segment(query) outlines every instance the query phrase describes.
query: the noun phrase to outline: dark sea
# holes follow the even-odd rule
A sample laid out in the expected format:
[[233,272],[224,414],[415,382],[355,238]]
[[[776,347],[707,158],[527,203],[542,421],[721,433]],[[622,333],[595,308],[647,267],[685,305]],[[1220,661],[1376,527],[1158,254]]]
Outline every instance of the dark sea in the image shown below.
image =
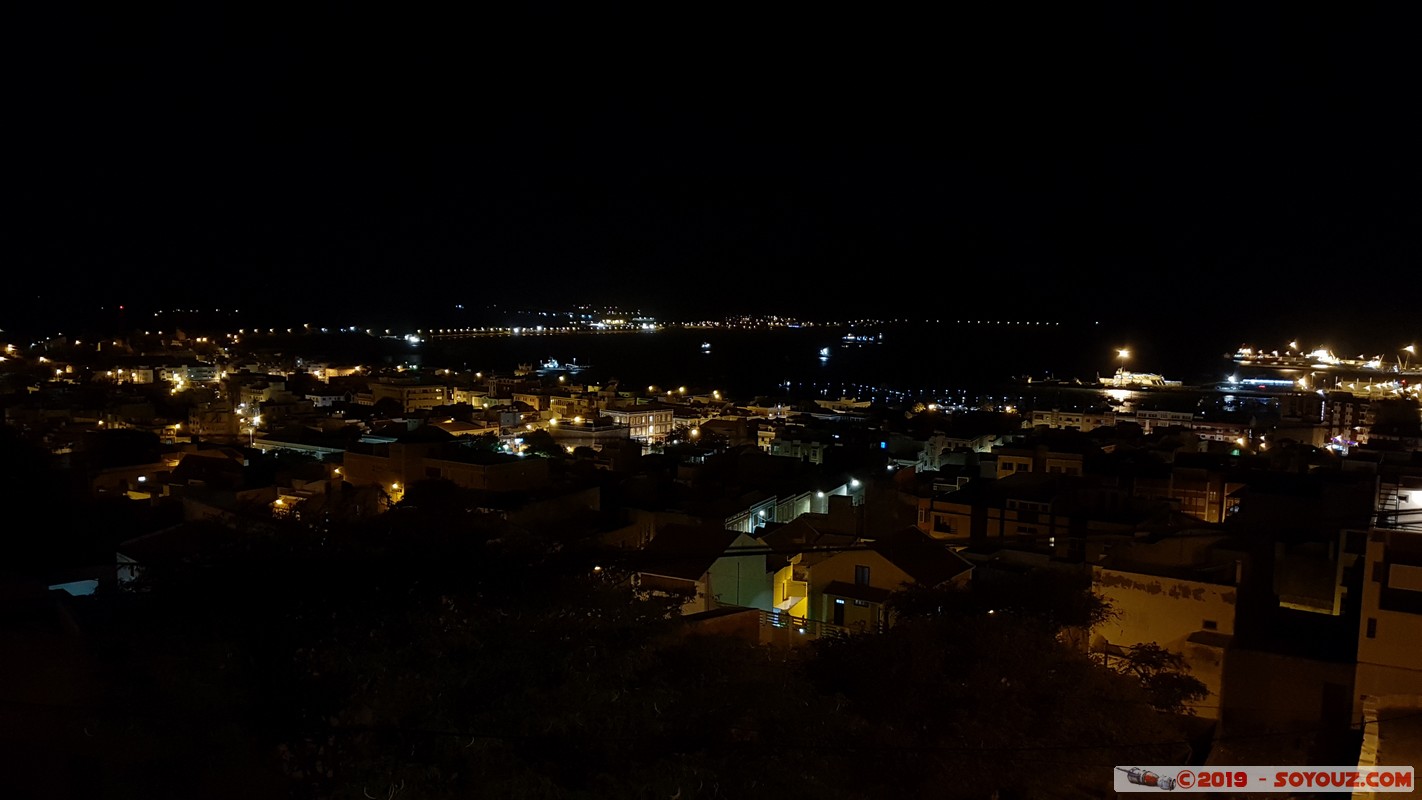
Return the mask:
[[1157,373],[1189,385],[1216,384],[1232,372],[1231,358],[1240,343],[1213,339],[1200,333],[1175,331],[1153,338],[1095,323],[919,323],[866,326],[825,326],[747,330],[673,327],[641,332],[531,334],[461,339],[429,339],[417,347],[424,367],[508,372],[522,365],[538,365],[551,360],[583,366],[566,376],[580,384],[617,382],[624,388],[700,391],[718,390],[737,400],[764,397],[888,399],[905,395],[950,397],[1021,385],[1026,379],[1092,383],[1123,365],[1130,371]]

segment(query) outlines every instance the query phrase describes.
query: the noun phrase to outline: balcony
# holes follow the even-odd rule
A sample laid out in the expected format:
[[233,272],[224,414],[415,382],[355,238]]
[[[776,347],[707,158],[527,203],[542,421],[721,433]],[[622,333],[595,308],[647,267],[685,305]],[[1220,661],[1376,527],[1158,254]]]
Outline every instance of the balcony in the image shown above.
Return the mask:
[[845,627],[782,613],[761,611],[760,616],[760,626],[762,630],[762,639],[788,636],[806,641],[821,638],[846,638],[854,631]]
[[808,582],[801,580],[789,580],[782,582],[777,586],[775,608],[781,611],[785,611],[791,608],[808,596]]

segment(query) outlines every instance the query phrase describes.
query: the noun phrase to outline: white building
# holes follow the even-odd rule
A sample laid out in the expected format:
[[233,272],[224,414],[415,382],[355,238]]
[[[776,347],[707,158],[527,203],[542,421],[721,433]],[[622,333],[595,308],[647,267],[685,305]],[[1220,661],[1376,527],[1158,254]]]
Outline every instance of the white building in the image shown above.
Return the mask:
[[1354,721],[1359,721],[1366,705],[1422,705],[1422,603],[1422,532],[1374,529],[1368,535],[1363,578],[1354,700]]
[[664,440],[671,430],[674,423],[673,409],[667,406],[647,405],[603,409],[601,415],[615,424],[629,428],[630,438],[647,443],[658,443]]

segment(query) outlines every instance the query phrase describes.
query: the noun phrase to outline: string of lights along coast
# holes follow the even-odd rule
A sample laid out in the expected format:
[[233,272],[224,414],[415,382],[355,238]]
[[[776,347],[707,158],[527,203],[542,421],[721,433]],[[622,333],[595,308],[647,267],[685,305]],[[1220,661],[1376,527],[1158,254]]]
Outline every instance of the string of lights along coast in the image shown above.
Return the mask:
[[856,319],[826,322],[767,316],[672,324],[628,317],[623,325],[595,323],[591,332],[636,334],[632,337],[576,337],[577,329],[554,325],[474,329],[421,329],[425,349],[435,361],[475,364],[512,356],[519,363],[542,363],[555,351],[557,359],[595,365],[578,373],[578,380],[617,380],[627,385],[690,383],[718,387],[740,396],[796,396],[823,399],[853,398],[869,402],[892,402],[924,397],[949,404],[974,402],[989,392],[1030,382],[1027,377],[1078,374],[1092,382],[1098,366],[1086,351],[1101,334],[1096,322],[1083,325],[1053,320],[958,320]]
[[[691,383],[719,387],[740,396],[798,396],[833,399],[849,397],[878,403],[927,396],[946,403],[969,403],[989,387],[1014,384],[1013,370],[1041,369],[1053,372],[1050,363],[1036,360],[1050,353],[1052,343],[1040,334],[1070,326],[1055,320],[956,320],[854,319],[842,321],[808,321],[783,317],[768,317],[673,323],[633,318],[593,324],[587,329],[552,325],[472,329],[421,329],[427,351],[438,351],[440,358],[472,364],[512,355],[518,363],[544,363],[549,358],[594,365],[578,372],[578,380],[617,380],[625,384]],[[972,353],[988,345],[1022,352],[1027,359],[1013,357],[983,364]],[[639,334],[631,338],[577,337],[584,332]],[[990,331],[993,345],[975,343]],[[458,346],[473,340],[485,340],[485,345]],[[1004,339],[1002,331],[1015,332]]]

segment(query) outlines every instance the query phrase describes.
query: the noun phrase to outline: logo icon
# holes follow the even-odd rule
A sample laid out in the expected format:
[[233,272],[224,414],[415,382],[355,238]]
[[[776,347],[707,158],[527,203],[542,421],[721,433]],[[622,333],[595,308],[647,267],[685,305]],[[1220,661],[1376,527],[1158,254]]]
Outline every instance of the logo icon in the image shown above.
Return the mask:
[[[1151,786],[1168,791],[1176,789],[1176,777],[1165,776],[1137,767],[1127,768],[1117,767],[1116,769],[1126,772],[1126,778],[1130,783],[1145,786]],[[1187,782],[1187,776],[1193,778],[1188,770],[1179,774],[1181,788],[1188,788],[1188,783],[1192,783],[1192,780]]]

